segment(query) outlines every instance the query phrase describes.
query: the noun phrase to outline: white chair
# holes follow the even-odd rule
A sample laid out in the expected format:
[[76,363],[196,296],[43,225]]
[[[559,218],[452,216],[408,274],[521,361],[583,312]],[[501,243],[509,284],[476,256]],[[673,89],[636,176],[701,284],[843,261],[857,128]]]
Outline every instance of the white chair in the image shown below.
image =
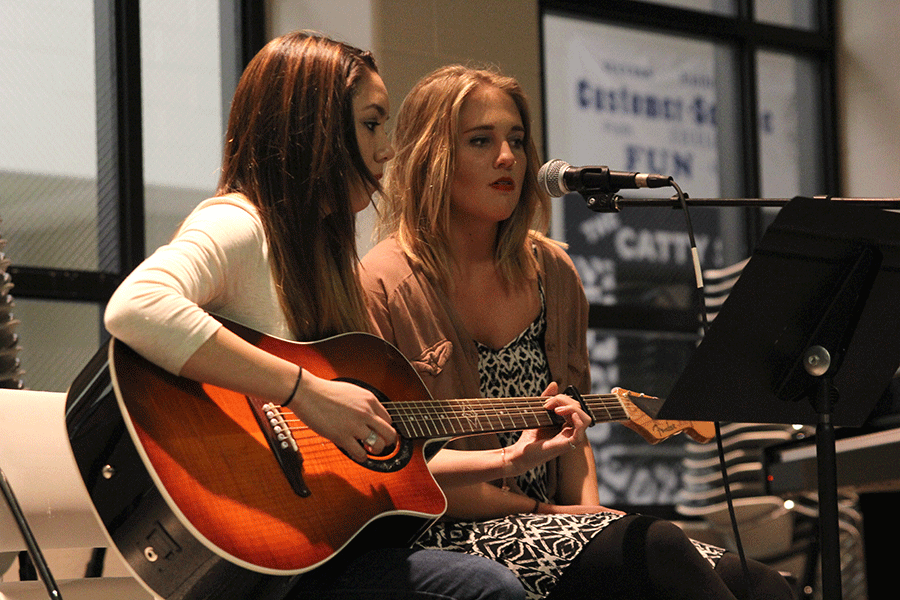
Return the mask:
[[[64,418],[66,394],[60,393],[0,389],[0,465],[64,600],[153,600],[154,596],[130,573],[116,551],[112,549],[93,507],[76,465],[69,443]],[[0,567],[5,567],[0,574],[0,600],[35,600],[49,598],[49,593],[44,582],[39,580],[19,581],[12,564],[20,552],[27,550],[27,544],[5,499],[0,499],[0,558]],[[85,567],[94,548],[108,548],[104,577],[85,578]]]

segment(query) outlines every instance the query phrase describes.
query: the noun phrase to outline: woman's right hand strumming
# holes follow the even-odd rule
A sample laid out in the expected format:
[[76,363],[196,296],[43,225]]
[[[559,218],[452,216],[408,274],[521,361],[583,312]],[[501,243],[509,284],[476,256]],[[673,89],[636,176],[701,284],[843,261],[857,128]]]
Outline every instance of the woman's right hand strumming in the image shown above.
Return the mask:
[[397,442],[397,434],[390,424],[391,420],[385,408],[376,398],[372,392],[352,383],[327,380],[313,375],[307,371],[303,371],[298,389],[291,397],[288,407],[307,425],[318,434],[330,440],[345,451],[355,460],[362,462],[369,453],[376,455]]

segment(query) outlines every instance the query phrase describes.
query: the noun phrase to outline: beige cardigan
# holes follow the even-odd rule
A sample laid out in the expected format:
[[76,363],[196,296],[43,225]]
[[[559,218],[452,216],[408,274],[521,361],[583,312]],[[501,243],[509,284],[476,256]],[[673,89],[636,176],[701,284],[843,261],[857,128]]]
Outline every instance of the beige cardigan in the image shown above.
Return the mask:
[[[446,294],[410,262],[394,240],[390,238],[380,243],[363,258],[360,273],[377,333],[396,346],[411,362],[435,399],[480,398],[477,347],[459,320]],[[536,250],[545,291],[547,324],[545,347],[552,381],[556,381],[562,391],[571,384],[584,393],[590,393],[590,377],[586,338],[588,305],[580,279],[570,258],[559,246],[546,242],[536,242]],[[456,449],[482,449],[499,447],[496,435],[463,438],[452,443]]]

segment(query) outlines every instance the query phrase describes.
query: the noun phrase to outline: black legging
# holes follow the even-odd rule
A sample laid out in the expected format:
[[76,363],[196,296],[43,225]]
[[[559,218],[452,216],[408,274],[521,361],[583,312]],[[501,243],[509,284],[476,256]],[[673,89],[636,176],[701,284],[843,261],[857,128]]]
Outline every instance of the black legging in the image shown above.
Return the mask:
[[757,561],[748,560],[749,581],[745,576],[740,560],[733,553],[725,553],[713,570],[708,560],[699,553],[681,528],[668,521],[641,515],[629,515],[609,525],[587,545],[579,556],[566,570],[548,600],[751,600],[789,600],[796,597],[786,580],[775,570]]

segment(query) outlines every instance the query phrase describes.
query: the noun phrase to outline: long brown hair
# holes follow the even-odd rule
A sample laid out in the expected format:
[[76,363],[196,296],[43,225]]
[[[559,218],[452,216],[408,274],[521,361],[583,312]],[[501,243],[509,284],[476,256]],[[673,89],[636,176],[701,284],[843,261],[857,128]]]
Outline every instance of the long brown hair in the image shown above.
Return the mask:
[[237,86],[230,113],[218,194],[241,193],[256,206],[266,232],[272,269],[282,307],[291,330],[298,339],[313,339],[344,331],[370,329],[363,296],[358,280],[354,213],[351,206],[351,189],[362,182],[368,189],[380,189],[377,181],[367,168],[359,150],[354,123],[352,101],[360,83],[378,70],[371,54],[320,35],[307,32],[296,32],[272,40],[250,61]]
[[520,201],[510,217],[500,224],[495,258],[507,283],[520,283],[535,277],[538,266],[529,241],[544,239],[549,224],[549,197],[541,191],[537,181],[538,157],[533,138],[527,99],[517,80],[488,69],[478,69],[460,65],[451,65],[437,69],[419,81],[403,101],[397,117],[393,140],[396,153],[385,178],[383,197],[379,205],[378,234],[382,237],[394,234],[407,255],[447,289],[452,285],[449,250],[450,206],[450,188],[455,168],[460,111],[466,98],[479,86],[493,86],[507,93],[516,104],[525,129],[525,146],[527,165]]

